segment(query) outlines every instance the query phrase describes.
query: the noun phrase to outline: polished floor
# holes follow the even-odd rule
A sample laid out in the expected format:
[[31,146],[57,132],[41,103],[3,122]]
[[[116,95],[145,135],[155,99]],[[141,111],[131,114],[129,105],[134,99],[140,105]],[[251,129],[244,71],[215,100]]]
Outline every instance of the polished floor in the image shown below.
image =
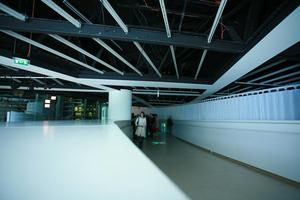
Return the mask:
[[171,136],[167,136],[165,145],[154,142],[148,138],[143,149],[144,153],[188,195],[191,199],[200,200],[235,200],[239,199],[248,200],[278,200],[286,199],[293,200],[300,200],[300,188],[295,187],[273,178],[259,173],[253,170],[221,158]]

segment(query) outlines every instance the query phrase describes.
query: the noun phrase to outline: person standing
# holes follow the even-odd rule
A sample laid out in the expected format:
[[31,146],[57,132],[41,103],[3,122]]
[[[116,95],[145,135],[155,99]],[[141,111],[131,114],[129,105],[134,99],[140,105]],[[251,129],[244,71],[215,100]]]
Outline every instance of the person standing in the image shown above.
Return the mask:
[[146,119],[144,112],[142,112],[141,111],[140,116],[138,116],[135,122],[136,128],[136,130],[135,135],[137,136],[138,146],[141,150],[143,147],[144,139],[146,136],[146,128],[147,124]]
[[173,121],[171,116],[169,116],[169,118],[167,120],[167,126],[169,134],[172,134]]
[[136,127],[135,123],[137,116],[134,115],[134,113],[132,113],[131,118],[131,125],[133,130],[132,133],[132,140],[134,144],[136,141],[136,134],[135,136]]
[[149,127],[149,131],[151,139],[153,139],[153,116],[150,112],[148,123],[147,121],[147,126]]

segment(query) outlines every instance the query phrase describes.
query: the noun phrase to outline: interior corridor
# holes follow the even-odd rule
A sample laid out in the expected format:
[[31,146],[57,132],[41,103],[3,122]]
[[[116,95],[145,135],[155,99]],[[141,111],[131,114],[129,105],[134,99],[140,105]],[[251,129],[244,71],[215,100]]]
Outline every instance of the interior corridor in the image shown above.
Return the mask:
[[286,199],[293,200],[300,199],[300,188],[262,174],[250,169],[214,155],[190,144],[178,139],[173,136],[166,136],[166,144],[155,144],[148,138],[143,150],[146,155],[172,180],[192,199],[214,200],[219,199],[225,200],[246,199],[267,200],[265,199],[279,200]]

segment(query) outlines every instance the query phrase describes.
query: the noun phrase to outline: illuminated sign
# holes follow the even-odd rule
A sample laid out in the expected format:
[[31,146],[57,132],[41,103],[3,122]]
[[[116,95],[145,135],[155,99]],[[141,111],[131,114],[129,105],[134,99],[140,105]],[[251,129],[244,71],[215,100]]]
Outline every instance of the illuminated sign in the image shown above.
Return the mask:
[[30,61],[26,59],[21,58],[13,57],[13,63],[18,65],[27,66],[30,64]]

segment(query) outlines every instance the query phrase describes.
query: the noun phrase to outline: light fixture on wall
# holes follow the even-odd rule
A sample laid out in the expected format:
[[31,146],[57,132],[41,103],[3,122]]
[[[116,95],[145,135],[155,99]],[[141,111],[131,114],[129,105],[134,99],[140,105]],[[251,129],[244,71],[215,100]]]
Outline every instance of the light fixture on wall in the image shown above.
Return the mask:
[[45,104],[50,104],[51,102],[51,100],[49,99],[45,99]]
[[44,104],[45,109],[46,108],[50,108],[50,104]]
[[57,97],[55,96],[51,96],[51,100],[56,100]]

